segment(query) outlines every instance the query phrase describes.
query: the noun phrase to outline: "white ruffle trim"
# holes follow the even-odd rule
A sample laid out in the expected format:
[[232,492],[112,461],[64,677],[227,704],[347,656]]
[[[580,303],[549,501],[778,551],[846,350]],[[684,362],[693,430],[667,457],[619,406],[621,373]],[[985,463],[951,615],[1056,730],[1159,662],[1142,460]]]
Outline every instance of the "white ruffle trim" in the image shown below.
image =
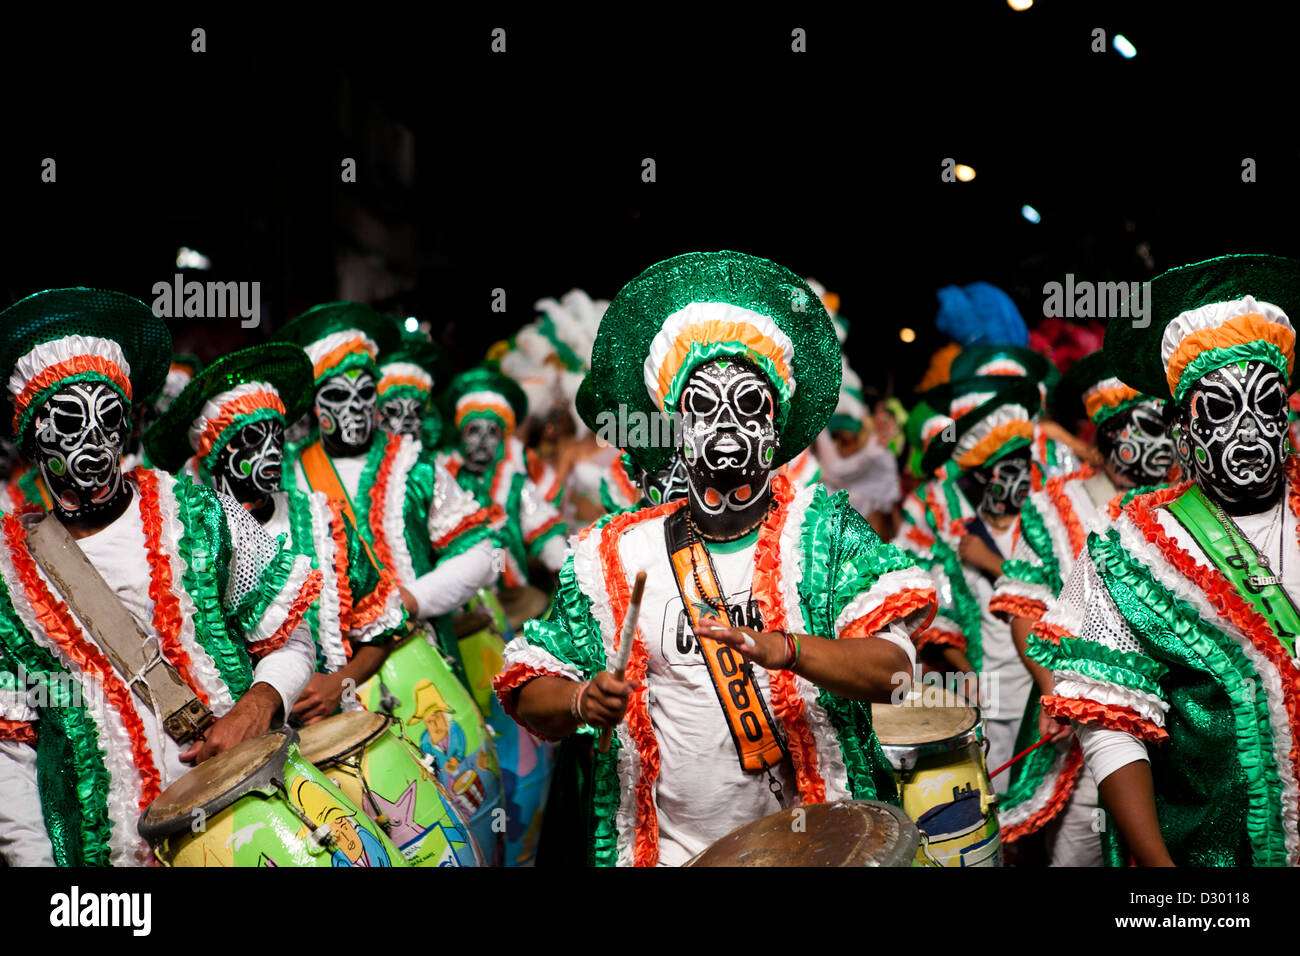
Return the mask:
[[1283,310],[1274,304],[1257,300],[1248,295],[1241,299],[1210,303],[1182,313],[1172,320],[1166,328],[1161,339],[1161,363],[1167,368],[1171,359],[1179,344],[1188,336],[1198,331],[1218,327],[1236,316],[1254,313],[1261,315],[1268,321],[1290,330],[1293,326]]
[[256,644],[266,640],[273,636],[287,620],[294,601],[298,598],[306,581],[312,570],[310,559],[305,555],[296,555],[285,584],[278,593],[270,602],[255,627],[246,639],[249,644]]
[[328,503],[329,499],[322,491],[309,492],[308,502],[313,548],[318,568],[322,573],[322,585],[317,604],[318,611],[316,639],[322,650],[326,672],[333,673],[346,664],[347,657],[343,647],[340,614],[340,590],[335,561],[335,541],[331,532],[333,512]]
[[319,340],[303,347],[314,366],[328,354],[350,342],[359,341],[370,355],[372,359],[378,356],[379,349],[376,343],[358,329],[348,329],[330,333]]
[[14,721],[30,722],[38,719],[40,713],[28,704],[29,699],[26,686],[18,689],[6,690],[0,690],[0,719]]
[[[416,579],[410,551],[407,542],[405,531],[406,491],[408,474],[418,461],[421,449],[420,444],[410,436],[402,436],[389,473],[388,486],[385,490],[384,509],[381,522],[385,537],[392,556],[393,570],[399,581],[409,584]],[[435,466],[435,490],[438,483],[446,480],[454,484],[454,480],[446,471]],[[428,521],[431,533],[435,522],[441,519],[440,508],[431,508]]]
[[267,382],[244,382],[207,400],[189,427],[188,438],[191,449],[197,452],[201,440],[210,421],[220,416],[223,406],[232,401],[247,396],[262,393],[279,397],[275,387]]
[[[880,576],[870,589],[854,597],[839,614],[834,625],[836,638],[852,623],[876,611],[892,595],[911,589],[929,589],[934,587],[934,580],[929,573],[919,567],[914,566],[889,572]],[[913,612],[914,623],[902,618],[910,633],[918,628],[921,620],[919,612]],[[893,619],[882,621],[878,630],[883,630]]]
[[559,659],[543,648],[529,642],[524,635],[512,639],[503,650],[503,672],[520,665],[548,672],[556,676],[579,682],[583,679],[581,672],[574,666]]
[[[434,464],[434,501],[428,517],[427,527],[431,542],[437,541],[479,510],[478,500],[470,493],[462,488],[443,464]],[[419,444],[408,437],[403,441],[414,446],[413,457],[408,459],[412,468],[419,453]],[[394,469],[395,474],[401,462],[395,462]],[[405,446],[402,453],[408,452]]]
[[11,396],[18,396],[32,380],[47,368],[80,357],[98,357],[115,365],[123,372],[123,377],[129,381],[131,370],[120,345],[113,340],[92,336],[84,336],[76,334],[46,341],[36,346],[17,360],[8,381],[8,386]]
[[1071,748],[1067,747],[1062,750],[1058,750],[1050,767],[1031,796],[1013,807],[1004,809],[999,807],[998,815],[1000,828],[1004,829],[1023,823],[1047,806],[1055,792]]
[[377,392],[381,395],[396,383],[392,380],[398,377],[402,378],[415,379],[426,391],[431,390],[433,383],[432,376],[420,366],[413,363],[399,361],[395,362],[384,363],[379,366],[381,377],[377,387]]
[[1125,687],[1109,682],[1098,681],[1069,670],[1058,670],[1054,672],[1055,678],[1055,695],[1071,699],[1089,700],[1104,706],[1116,706],[1129,708],[1159,727],[1163,727],[1165,714],[1171,706],[1159,697],[1146,692]]

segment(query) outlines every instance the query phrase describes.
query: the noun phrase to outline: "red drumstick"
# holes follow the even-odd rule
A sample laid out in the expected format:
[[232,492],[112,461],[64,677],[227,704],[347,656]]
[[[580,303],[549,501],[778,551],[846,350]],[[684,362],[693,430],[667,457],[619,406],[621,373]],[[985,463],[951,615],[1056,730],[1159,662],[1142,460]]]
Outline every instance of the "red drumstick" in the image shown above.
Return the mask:
[[[626,666],[634,639],[646,577],[645,571],[640,571],[637,575],[634,582],[613,671],[616,678],[620,681],[624,679]],[[608,727],[603,730],[599,739],[598,750],[602,753],[608,752],[612,737],[612,727]]]
[[1034,744],[1012,757],[1012,758],[990,774],[990,779],[996,776],[1024,757],[1044,744],[1052,740],[1055,735],[1049,734],[1041,738]]

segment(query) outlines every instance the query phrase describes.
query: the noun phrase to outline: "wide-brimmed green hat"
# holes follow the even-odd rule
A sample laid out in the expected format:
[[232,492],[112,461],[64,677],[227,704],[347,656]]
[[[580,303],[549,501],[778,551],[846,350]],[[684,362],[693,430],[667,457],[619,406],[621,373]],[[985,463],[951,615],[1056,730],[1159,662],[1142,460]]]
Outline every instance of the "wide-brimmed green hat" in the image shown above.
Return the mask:
[[[939,434],[931,440],[922,457],[923,474],[932,474],[952,457],[963,470],[986,466],[1032,443],[1033,426],[1040,409],[1041,393],[1036,382],[1028,378],[1001,376],[990,376],[968,381],[992,391],[965,391],[961,397],[977,396],[982,400],[977,406],[955,418],[952,441]],[[959,389],[964,383],[953,383]]]
[[1099,350],[1076,361],[1067,371],[1051,395],[1051,412],[1057,421],[1069,428],[1085,417],[1097,425],[1135,405],[1159,401],[1154,397],[1137,391],[1121,381],[1116,374],[1113,364],[1103,351]]
[[[204,471],[203,461],[213,461],[225,442],[237,429],[259,419],[278,418],[286,427],[301,418],[309,410],[313,396],[311,363],[302,349],[288,342],[271,342],[226,355],[199,373],[142,437],[151,461],[166,470],[176,471],[201,449],[200,472]],[[274,407],[277,399],[284,411]],[[268,384],[270,390],[254,387]]]
[[[696,367],[715,358],[740,357],[754,363],[778,392],[779,446],[770,464],[773,469],[799,455],[825,426],[837,403],[841,377],[840,349],[833,326],[820,299],[801,277],[772,261],[732,251],[687,253],[655,264],[628,283],[613,300],[602,319],[592,353],[589,415],[623,410],[627,421],[642,421],[646,428],[629,427],[627,451],[641,468],[656,472],[675,450],[663,437],[674,433],[660,418],[677,405],[682,389]],[[597,431],[598,423],[583,416],[587,426]]]
[[479,366],[456,375],[438,401],[445,420],[457,429],[465,419],[489,414],[500,420],[506,432],[511,432],[527,417],[528,405],[525,393],[515,381],[492,368]]
[[357,367],[365,368],[374,375],[378,356],[397,348],[401,341],[401,335],[393,319],[362,303],[339,301],[315,306],[293,319],[272,337],[276,340],[295,343],[306,351],[313,364],[313,377],[316,385],[327,378]]
[[1290,317],[1300,312],[1300,261],[1261,253],[1218,257],[1169,270],[1149,282],[1149,292],[1139,291],[1129,302],[1129,319],[1111,319],[1102,348],[1122,381],[1139,392],[1180,401],[1188,388],[1209,372],[1236,362],[1259,358],[1277,368],[1290,384],[1294,367],[1295,334]]
[[4,401],[0,405],[0,428],[6,438],[16,436],[21,450],[30,456],[31,424],[36,412],[54,391],[73,381],[103,381],[127,400],[142,400],[159,389],[168,371],[173,339],[163,320],[140,300],[119,292],[81,287],[48,290],[28,296],[0,312],[0,373],[4,378]]

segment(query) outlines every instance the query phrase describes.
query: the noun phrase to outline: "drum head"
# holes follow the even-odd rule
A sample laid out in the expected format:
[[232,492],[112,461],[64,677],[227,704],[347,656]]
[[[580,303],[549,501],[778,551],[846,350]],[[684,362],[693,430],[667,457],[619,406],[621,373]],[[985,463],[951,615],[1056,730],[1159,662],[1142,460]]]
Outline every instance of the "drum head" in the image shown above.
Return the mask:
[[[979,719],[979,709],[968,705],[963,697],[945,689],[940,696],[937,688],[926,688],[922,694],[909,698],[901,705],[882,703],[872,704],[872,719],[873,727],[887,757],[896,769],[911,769],[918,757],[933,753],[943,753],[960,747],[973,738]],[[933,702],[936,696],[943,702],[938,705]]]
[[901,809],[882,802],[845,800],[781,811],[735,830],[712,845],[686,865],[694,867],[735,867],[758,866],[789,867],[837,867],[910,866],[917,850],[920,837],[915,826]]
[[320,720],[301,729],[299,746],[302,757],[309,762],[315,764],[329,763],[365,746],[370,741],[382,734],[388,727],[389,719],[383,715],[364,711],[348,711]]
[[547,609],[549,601],[545,593],[534,586],[526,585],[518,588],[502,589],[500,596],[501,605],[513,630],[518,631],[525,621],[540,617]]
[[491,615],[476,611],[463,611],[452,614],[452,625],[454,636],[459,639],[467,637],[491,626],[493,622]]
[[286,729],[272,732],[246,741],[198,765],[161,793],[149,806],[141,817],[137,828],[142,837],[153,840],[190,827],[195,811],[202,810],[205,815],[215,814],[250,791],[268,786],[272,778],[282,771],[289,746],[296,740],[296,733]]

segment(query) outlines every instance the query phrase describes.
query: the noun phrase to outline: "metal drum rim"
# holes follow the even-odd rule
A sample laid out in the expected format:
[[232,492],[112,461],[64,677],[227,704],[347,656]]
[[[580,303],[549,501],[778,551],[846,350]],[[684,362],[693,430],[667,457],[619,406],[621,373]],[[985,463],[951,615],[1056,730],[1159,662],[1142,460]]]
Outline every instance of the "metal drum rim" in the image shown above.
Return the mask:
[[[370,743],[376,740],[389,731],[391,727],[396,721],[391,716],[381,713],[366,711],[355,711],[351,713],[365,713],[371,716],[382,718],[382,723],[372,732],[362,739],[349,745],[345,748],[327,756],[323,756],[315,761],[302,754],[303,759],[319,768],[323,765],[335,763],[346,757],[364,750]],[[301,755],[301,735],[299,735],[299,749]]]

